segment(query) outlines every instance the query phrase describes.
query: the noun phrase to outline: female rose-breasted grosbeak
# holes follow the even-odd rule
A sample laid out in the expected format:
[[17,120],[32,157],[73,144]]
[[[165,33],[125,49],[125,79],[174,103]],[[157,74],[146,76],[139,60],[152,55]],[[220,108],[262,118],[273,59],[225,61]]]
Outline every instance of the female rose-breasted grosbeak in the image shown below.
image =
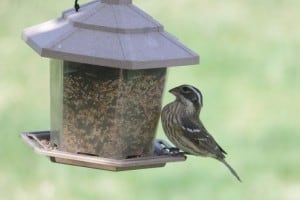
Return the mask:
[[163,109],[161,115],[162,125],[165,133],[169,140],[178,148],[185,152],[185,153],[197,156],[211,157],[216,159],[223,163],[240,182],[241,180],[238,175],[235,171],[225,160],[225,155],[226,153],[221,147],[209,133],[204,126],[199,118],[200,111],[203,105],[203,98],[201,92],[196,88],[192,86],[188,85],[181,85],[170,90],[169,92],[176,96],[176,100],[166,105]]

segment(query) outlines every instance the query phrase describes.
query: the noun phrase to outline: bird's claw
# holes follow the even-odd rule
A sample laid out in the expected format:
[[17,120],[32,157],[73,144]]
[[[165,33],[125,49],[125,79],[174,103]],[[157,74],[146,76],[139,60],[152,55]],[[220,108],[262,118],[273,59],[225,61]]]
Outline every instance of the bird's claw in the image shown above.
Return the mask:
[[164,149],[168,151],[169,155],[176,156],[183,155],[184,153],[185,152],[181,152],[179,148],[175,147],[165,147]]
[[180,149],[176,147],[170,147],[166,149],[171,153],[176,153],[180,152]]

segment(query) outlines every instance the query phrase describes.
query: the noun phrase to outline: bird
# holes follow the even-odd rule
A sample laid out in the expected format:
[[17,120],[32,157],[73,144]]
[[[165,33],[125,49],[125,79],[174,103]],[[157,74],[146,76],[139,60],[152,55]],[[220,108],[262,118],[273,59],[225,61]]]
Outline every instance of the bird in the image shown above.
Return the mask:
[[180,149],[186,154],[194,155],[195,156],[210,157],[215,159],[223,163],[230,171],[236,178],[237,180],[241,182],[241,180],[239,176],[233,168],[226,162],[225,158],[227,153],[216,141],[214,138],[207,130],[200,119],[200,113],[203,106],[203,98],[202,94],[199,89],[191,85],[183,84],[168,91],[176,97],[176,99],[170,103],[164,106],[161,112],[161,120],[163,129],[167,137],[175,146],[175,148],[170,149],[170,152],[176,152],[178,153]]

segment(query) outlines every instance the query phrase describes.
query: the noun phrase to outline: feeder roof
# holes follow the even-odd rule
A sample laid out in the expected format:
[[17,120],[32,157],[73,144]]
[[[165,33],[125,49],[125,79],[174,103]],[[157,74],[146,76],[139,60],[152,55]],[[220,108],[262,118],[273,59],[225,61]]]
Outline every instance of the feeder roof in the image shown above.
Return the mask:
[[132,4],[130,0],[96,0],[81,6],[79,13],[72,9],[65,11],[60,18],[53,20],[28,28],[23,31],[22,38],[38,53],[44,57],[59,59],[102,66],[129,69],[142,69],[195,64],[199,64],[199,56],[180,42],[170,34],[164,31],[163,26],[147,14]]

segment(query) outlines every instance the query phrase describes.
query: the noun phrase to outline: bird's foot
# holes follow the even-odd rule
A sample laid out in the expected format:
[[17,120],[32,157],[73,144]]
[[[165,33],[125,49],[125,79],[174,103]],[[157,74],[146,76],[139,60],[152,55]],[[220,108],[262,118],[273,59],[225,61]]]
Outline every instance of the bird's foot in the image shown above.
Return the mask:
[[169,148],[164,148],[168,151],[169,155],[175,156],[179,156],[184,155],[184,152],[180,151],[180,149],[176,147],[167,147]]
[[180,149],[176,147],[172,147],[168,148],[169,152],[172,153],[179,153],[180,151]]

